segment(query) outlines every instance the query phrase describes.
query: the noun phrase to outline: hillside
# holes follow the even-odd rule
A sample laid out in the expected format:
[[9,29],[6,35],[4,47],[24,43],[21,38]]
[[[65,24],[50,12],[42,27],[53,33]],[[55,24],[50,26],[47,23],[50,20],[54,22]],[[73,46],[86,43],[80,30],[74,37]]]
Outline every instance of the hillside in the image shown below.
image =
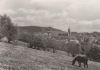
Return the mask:
[[21,32],[24,32],[31,33],[44,32],[42,33],[50,31],[51,33],[52,31],[59,32],[65,32],[58,29],[50,27],[45,27],[33,26],[19,26],[18,28],[21,34]]
[[0,69],[3,70],[7,70],[9,67],[9,70],[11,69],[12,70],[100,70],[100,63],[94,62],[90,62],[89,60],[89,68],[87,69],[80,68],[76,66],[72,66],[71,64],[72,58],[67,56],[67,54],[65,52],[59,51],[56,53],[55,54],[50,52],[45,51],[41,51],[37,50],[24,47],[20,46],[18,46],[14,45],[1,42],[0,43]]

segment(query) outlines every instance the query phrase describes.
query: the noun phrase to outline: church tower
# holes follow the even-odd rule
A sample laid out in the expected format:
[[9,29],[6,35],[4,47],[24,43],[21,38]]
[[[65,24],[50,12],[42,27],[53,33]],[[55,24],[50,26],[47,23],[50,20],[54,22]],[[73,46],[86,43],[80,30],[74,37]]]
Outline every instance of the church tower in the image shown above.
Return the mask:
[[69,26],[68,31],[68,36],[70,36],[71,35],[70,28]]
[[70,41],[71,34],[70,27],[68,27],[68,41]]

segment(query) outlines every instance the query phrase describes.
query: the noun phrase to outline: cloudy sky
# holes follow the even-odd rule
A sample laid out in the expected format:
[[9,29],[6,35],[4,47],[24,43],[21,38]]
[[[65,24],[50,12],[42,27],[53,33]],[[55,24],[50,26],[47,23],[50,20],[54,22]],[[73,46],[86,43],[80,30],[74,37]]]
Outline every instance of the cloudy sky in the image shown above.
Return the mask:
[[31,26],[29,25],[40,26],[53,27],[61,29],[65,31],[67,31],[68,26],[70,26],[70,27],[72,31],[83,32],[88,32],[99,31],[100,33],[100,0],[0,0],[0,14],[5,14],[5,13],[9,15],[12,19],[12,21],[16,24],[23,26],[23,25],[25,26],[26,25]]

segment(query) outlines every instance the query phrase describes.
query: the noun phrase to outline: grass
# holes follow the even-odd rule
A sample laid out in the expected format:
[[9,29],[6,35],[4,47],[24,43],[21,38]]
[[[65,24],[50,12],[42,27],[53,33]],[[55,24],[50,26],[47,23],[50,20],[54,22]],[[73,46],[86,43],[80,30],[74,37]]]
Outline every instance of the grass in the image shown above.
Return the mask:
[[100,70],[99,66],[100,66],[98,62],[98,64],[93,62],[90,62],[89,64],[89,68],[87,69],[80,68],[76,66],[72,66],[71,63],[72,58],[67,56],[67,53],[66,53],[62,51],[58,51],[57,53],[53,53],[45,51],[41,51],[33,49],[28,48],[26,47],[18,46],[1,42],[0,45],[0,68],[2,68],[2,70],[8,70],[6,69],[11,70]]

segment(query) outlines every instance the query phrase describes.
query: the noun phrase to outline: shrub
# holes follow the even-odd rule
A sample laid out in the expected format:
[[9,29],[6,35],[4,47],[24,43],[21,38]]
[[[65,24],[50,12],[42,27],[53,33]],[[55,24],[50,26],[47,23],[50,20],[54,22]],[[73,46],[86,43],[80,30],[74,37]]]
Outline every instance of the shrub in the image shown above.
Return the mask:
[[74,42],[68,42],[70,43],[66,44],[66,50],[69,54],[70,52],[73,57],[75,56],[75,55],[80,53],[81,51],[81,46],[78,44]]
[[99,61],[100,63],[100,48],[96,46],[93,47],[92,46],[90,50],[87,54],[87,56],[91,59],[95,61]]

